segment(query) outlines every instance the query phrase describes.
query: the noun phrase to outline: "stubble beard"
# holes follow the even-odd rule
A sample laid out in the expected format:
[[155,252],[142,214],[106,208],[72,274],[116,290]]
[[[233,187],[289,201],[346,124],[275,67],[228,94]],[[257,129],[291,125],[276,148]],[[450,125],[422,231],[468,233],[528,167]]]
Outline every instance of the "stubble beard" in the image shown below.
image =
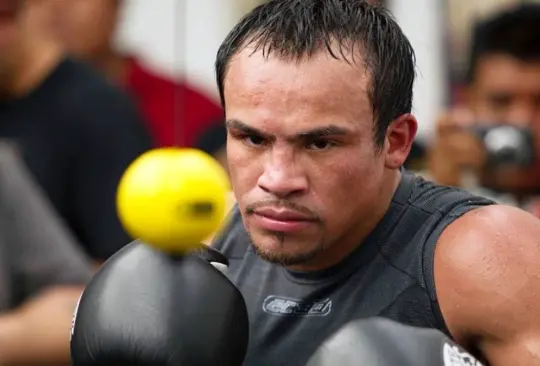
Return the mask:
[[[249,234],[251,242],[257,255],[264,260],[268,262],[281,265],[286,267],[295,266],[307,263],[316,257],[319,252],[318,247],[308,252],[291,254],[283,251],[273,251],[265,250],[259,245],[255,241],[251,234]],[[279,242],[280,248],[284,248],[287,244],[287,235],[281,231],[272,233]]]

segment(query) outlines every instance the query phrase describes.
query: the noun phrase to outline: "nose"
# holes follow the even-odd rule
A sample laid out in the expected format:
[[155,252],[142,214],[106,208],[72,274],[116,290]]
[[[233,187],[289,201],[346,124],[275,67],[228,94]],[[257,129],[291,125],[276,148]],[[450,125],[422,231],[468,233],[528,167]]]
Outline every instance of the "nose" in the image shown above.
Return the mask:
[[299,164],[295,163],[294,158],[291,154],[276,153],[272,153],[270,159],[266,164],[263,172],[258,181],[259,188],[280,198],[285,198],[306,192],[308,188],[308,180],[303,170]]

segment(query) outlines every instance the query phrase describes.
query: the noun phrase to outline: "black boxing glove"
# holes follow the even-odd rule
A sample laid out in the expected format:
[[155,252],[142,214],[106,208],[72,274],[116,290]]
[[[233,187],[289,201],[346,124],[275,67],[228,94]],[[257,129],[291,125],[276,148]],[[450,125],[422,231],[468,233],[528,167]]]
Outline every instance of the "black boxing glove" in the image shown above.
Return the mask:
[[[105,263],[89,284],[82,295],[74,317],[71,344],[72,362],[74,366],[91,365],[213,366],[217,365],[241,366],[247,349],[249,328],[246,306],[242,295],[230,281],[210,264],[208,260],[200,257],[201,253],[174,257],[138,242],[134,242],[118,252]],[[205,254],[215,263],[226,261],[219,252],[210,251]]]
[[307,366],[349,366],[366,365],[391,366],[483,366],[480,362],[452,341],[440,331],[433,329],[418,328],[404,325],[382,318],[369,318],[371,319],[353,321],[340,329],[319,347],[317,351],[308,362]]
[[226,274],[227,268],[228,270],[229,263],[228,259],[220,252],[213,248],[205,245],[199,249],[193,252],[193,254],[205,260],[211,264],[222,273]]

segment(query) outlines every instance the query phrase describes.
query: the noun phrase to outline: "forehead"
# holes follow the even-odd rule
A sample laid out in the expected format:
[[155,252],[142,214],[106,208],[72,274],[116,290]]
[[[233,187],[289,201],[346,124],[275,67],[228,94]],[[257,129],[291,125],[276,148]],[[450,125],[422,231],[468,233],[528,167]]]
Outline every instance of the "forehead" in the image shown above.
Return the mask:
[[[247,48],[232,58],[224,83],[224,90],[227,118],[239,119],[246,122],[277,121],[291,121],[288,125],[300,128],[312,127],[320,121],[324,123],[358,123],[365,119],[371,121],[371,107],[368,91],[370,84],[370,75],[364,66],[334,58],[326,52],[320,52],[310,57],[299,60],[290,60],[272,56],[266,57],[260,52]],[[301,126],[304,122],[311,126]]]
[[540,92],[540,60],[531,62],[527,61],[522,61],[507,55],[488,55],[481,58],[478,62],[475,78],[475,85],[487,91],[491,91]]

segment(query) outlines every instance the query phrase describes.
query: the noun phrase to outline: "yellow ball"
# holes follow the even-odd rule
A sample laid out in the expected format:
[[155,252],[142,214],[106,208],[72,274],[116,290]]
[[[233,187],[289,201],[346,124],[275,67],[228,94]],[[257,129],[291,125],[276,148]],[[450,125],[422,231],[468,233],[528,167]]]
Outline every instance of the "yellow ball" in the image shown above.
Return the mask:
[[199,247],[200,243],[219,228],[226,214],[226,194],[230,190],[227,174],[221,165],[209,155],[197,149],[164,148],[152,150],[143,154],[129,166],[120,182],[117,193],[117,208],[120,220],[126,231],[133,237],[138,238],[152,246],[171,253],[184,253]]

